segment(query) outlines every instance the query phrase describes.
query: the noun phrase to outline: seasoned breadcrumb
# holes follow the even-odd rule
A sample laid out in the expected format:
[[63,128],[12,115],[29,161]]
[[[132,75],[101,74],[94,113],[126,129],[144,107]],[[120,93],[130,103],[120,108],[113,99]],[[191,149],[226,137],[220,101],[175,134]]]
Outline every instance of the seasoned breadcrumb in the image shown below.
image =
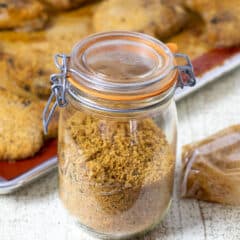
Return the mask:
[[65,125],[61,130],[59,142],[59,190],[62,201],[67,208],[81,223],[102,233],[121,234],[131,235],[143,230],[159,221],[169,205],[172,193],[172,189],[175,159],[173,154],[171,145],[169,144],[163,131],[150,118],[138,119],[133,120],[136,124],[136,129],[131,129],[129,120],[110,119],[99,116],[90,115],[83,112],[77,112],[70,108],[61,114],[61,123]]

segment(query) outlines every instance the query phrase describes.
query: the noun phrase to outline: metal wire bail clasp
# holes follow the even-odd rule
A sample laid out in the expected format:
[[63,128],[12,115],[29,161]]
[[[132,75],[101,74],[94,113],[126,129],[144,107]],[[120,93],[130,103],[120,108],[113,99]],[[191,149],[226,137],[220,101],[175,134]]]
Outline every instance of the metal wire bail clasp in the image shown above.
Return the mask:
[[[69,60],[70,57],[64,54],[56,54],[54,57],[54,61],[56,66],[60,71],[61,72],[57,74],[53,74],[50,76],[50,80],[52,84],[51,89],[51,94],[44,109],[43,114],[43,123],[44,133],[47,134],[48,130],[48,126],[52,117],[57,106],[62,107],[64,107],[67,103],[65,95],[66,95],[67,85],[68,64]],[[54,97],[55,101],[53,102]]]
[[177,53],[173,55],[177,58],[182,58],[186,61],[186,65],[182,65],[176,66],[178,70],[179,74],[178,80],[177,87],[183,88],[186,86],[192,87],[196,84],[196,80],[192,64],[190,58],[186,55],[181,53]]

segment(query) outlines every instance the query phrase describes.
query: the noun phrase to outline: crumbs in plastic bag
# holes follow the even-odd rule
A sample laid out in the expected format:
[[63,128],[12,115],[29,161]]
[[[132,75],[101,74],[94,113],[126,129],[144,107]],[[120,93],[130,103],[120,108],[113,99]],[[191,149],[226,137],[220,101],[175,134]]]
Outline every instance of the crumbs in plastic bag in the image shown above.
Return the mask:
[[183,166],[182,173],[182,184],[181,189],[182,197],[188,197],[213,202],[235,205],[240,205],[240,125],[235,125],[221,131],[199,142],[187,145],[183,147],[182,156],[182,162]]

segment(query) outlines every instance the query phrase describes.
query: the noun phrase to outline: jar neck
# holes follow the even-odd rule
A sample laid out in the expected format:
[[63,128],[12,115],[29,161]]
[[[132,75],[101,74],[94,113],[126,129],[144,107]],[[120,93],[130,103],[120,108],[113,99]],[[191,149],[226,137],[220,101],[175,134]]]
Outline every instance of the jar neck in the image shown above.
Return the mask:
[[176,84],[162,94],[152,97],[138,100],[118,101],[114,101],[106,99],[102,99],[85,93],[69,83],[67,90],[67,102],[74,105],[76,107],[82,108],[82,107],[101,112],[117,113],[121,114],[122,113],[139,113],[153,110],[161,106],[165,105],[172,100],[176,89]]

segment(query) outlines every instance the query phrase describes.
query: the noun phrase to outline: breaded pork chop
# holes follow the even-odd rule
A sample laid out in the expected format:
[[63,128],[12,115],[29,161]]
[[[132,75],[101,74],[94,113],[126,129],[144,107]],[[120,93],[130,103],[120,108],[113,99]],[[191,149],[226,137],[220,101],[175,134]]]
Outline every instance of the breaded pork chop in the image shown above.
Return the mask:
[[[51,26],[43,32],[8,32],[0,31],[0,66],[2,62],[0,70],[1,75],[5,74],[9,82],[14,82],[19,87],[29,93],[33,94],[42,99],[46,99],[50,96],[51,85],[49,79],[51,74],[59,72],[53,61],[53,56],[57,53],[64,53],[69,54],[73,45],[84,37],[92,33],[93,32],[91,28],[92,21],[91,17],[95,7],[93,6],[88,6],[69,12],[57,15],[56,18],[52,19]],[[2,77],[0,80],[0,87],[3,80]]]
[[239,31],[240,21],[240,1],[238,0],[195,0],[186,0],[186,5],[192,10],[200,14],[206,23],[207,27],[207,36],[210,43],[214,43],[216,47],[217,46],[225,47],[232,46],[240,44],[240,35]]
[[42,147],[43,143],[43,134],[41,122],[41,111],[39,111],[39,103],[30,100],[26,98],[20,97],[0,87],[0,160],[15,160],[23,158],[32,156]]
[[[39,44],[39,48],[33,44],[33,45],[29,47],[29,52],[27,45],[19,44],[19,47],[16,53],[11,53],[6,56],[7,70],[8,77],[10,81],[15,82],[18,86],[26,91],[31,93],[39,97],[45,99],[49,97],[50,91],[50,86],[49,76],[56,71],[52,59],[54,54],[48,54],[47,49],[41,49]],[[14,49],[17,46],[13,46]],[[28,54],[25,53],[28,51]]]
[[0,88],[3,88],[19,96],[24,97],[30,98],[34,100],[38,100],[38,97],[33,94],[30,92],[25,90],[18,85],[14,79],[10,79],[9,77],[8,70],[9,66],[8,65],[7,59],[11,58],[11,56],[3,51],[3,49],[1,49],[1,44],[0,47]]
[[205,35],[206,28],[205,24],[201,18],[197,15],[194,14],[190,16],[190,20],[188,25],[183,29],[185,30],[176,35],[168,39],[168,42],[173,42],[177,44],[179,51],[179,52],[183,52],[189,56],[193,59],[199,57],[213,48],[212,47],[206,40]]
[[[7,72],[8,66],[7,68],[8,64],[6,60],[6,59],[11,58],[11,56],[7,54],[0,51],[0,66],[1,72],[0,85],[0,89],[5,89],[10,95],[10,93],[19,97],[23,99],[27,99],[29,101],[36,103],[38,106],[39,116],[42,117],[42,112],[45,105],[46,105],[46,101],[40,99],[37,95],[32,93],[31,91],[27,91],[23,88],[19,86],[19,84],[14,80],[17,80],[13,78],[9,78],[8,71]],[[47,135],[44,137],[47,139],[51,138],[55,138],[57,136],[58,122],[58,112],[56,112],[49,126],[49,130]]]
[[0,87],[0,160],[18,160],[29,157],[34,156],[40,149],[43,145],[45,140],[50,138],[54,138],[57,136],[58,122],[58,111],[54,116],[49,126],[48,136],[44,136],[43,132],[42,121],[42,112],[44,107],[46,103],[42,101],[29,97],[20,96],[4,88]]
[[170,36],[182,29],[186,22],[187,18],[187,14],[183,8],[177,4],[173,5],[163,4],[161,0],[151,0],[149,1],[145,0],[106,0],[100,4],[97,10],[94,15],[93,20],[93,25],[96,32],[105,31],[119,30],[138,31],[143,32],[152,35],[154,35],[162,39]]
[[4,0],[0,2],[0,29],[19,29],[27,31],[42,29],[45,25],[47,21],[48,17],[45,11],[44,5],[39,2],[36,0]]

